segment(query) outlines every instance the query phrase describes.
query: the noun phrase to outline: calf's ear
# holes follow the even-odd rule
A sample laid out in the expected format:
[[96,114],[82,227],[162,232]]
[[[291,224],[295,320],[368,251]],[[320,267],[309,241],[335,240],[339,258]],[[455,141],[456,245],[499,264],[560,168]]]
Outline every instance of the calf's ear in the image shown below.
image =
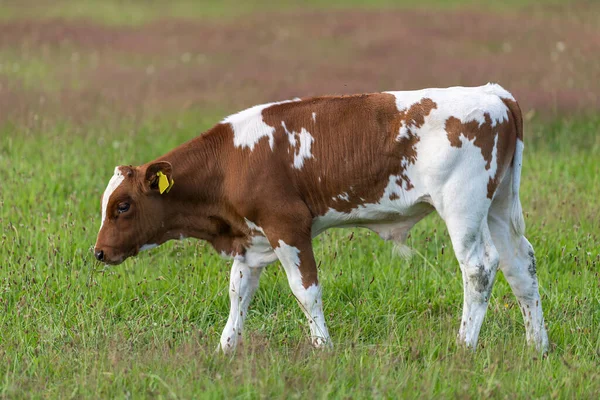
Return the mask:
[[148,191],[157,191],[161,194],[166,193],[170,190],[174,183],[172,176],[172,165],[166,161],[160,161],[151,164],[147,167],[145,177],[145,186]]

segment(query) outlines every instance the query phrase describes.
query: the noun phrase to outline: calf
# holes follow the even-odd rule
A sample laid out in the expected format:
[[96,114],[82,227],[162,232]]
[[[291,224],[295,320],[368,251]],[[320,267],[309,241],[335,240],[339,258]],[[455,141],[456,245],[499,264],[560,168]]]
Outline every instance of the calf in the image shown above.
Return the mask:
[[192,237],[208,241],[220,254],[233,258],[230,285],[231,312],[219,343],[223,351],[232,351],[239,342],[248,307],[264,267],[280,259],[292,290],[308,320],[312,342],[317,348],[331,343],[323,312],[322,297],[311,240],[329,227],[366,227],[386,239],[402,244],[412,226],[435,209],[446,223],[463,276],[464,302],[458,340],[475,349],[498,267],[504,272],[523,313],[528,341],[544,352],[548,344],[538,288],[533,248],[525,237],[519,190],[523,145],[521,112],[512,95],[495,83],[480,87],[436,89],[300,99],[256,106],[228,117],[207,132],[151,162],[138,167],[117,166],[102,198],[102,222],[95,247],[95,258],[109,264],[118,264],[141,251],[174,239]]

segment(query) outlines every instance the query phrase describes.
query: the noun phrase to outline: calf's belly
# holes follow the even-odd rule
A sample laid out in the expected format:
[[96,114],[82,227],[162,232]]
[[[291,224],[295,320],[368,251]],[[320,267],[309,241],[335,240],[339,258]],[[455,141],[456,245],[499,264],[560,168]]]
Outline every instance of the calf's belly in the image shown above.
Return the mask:
[[347,213],[337,211],[333,209],[329,209],[324,215],[314,218],[312,228],[312,235],[315,237],[324,231],[331,228],[358,227],[362,227],[370,229],[377,233],[385,240],[398,240],[402,237],[404,237],[410,228],[421,219],[432,211],[433,207],[429,204],[426,197],[421,197],[418,202],[407,205],[405,199],[383,203],[369,204],[361,205]]

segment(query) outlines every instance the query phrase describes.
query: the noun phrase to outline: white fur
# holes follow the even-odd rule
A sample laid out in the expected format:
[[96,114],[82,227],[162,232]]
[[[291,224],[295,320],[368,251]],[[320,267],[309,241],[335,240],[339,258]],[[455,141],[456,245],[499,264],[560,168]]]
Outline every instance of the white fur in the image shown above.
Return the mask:
[[282,240],[278,240],[279,245],[276,250],[278,254],[278,258],[283,264],[295,267],[297,269],[293,272],[298,275],[293,276],[295,277],[294,282],[301,281],[301,275],[298,269],[300,262],[299,253],[300,253],[299,249],[293,246],[288,245]]
[[[489,113],[493,125],[508,119],[509,110],[501,100],[501,98],[514,99],[508,92],[496,84],[488,84],[480,87],[466,87],[434,88],[412,91],[394,91],[386,92],[395,96],[398,110],[402,112],[408,109],[414,104],[419,102],[424,98],[431,98],[436,104],[437,108],[431,111],[431,115],[438,114],[438,120],[445,121],[448,117],[453,116],[465,122],[476,120],[481,124],[485,123],[484,113]],[[399,130],[399,137],[406,136],[406,131]]]
[[240,342],[244,323],[250,302],[259,284],[259,279],[263,269],[262,267],[256,268],[250,267],[242,261],[236,259],[233,264],[231,271],[229,292],[230,300],[230,311],[228,320],[220,339],[220,349],[226,353],[233,351]]
[[159,245],[155,244],[145,244],[139,248],[140,253],[142,251],[144,251],[149,250],[157,247]]
[[338,195],[337,197],[339,200],[348,201],[349,201],[349,196],[347,192],[345,192],[343,193]]
[[311,151],[311,146],[314,139],[312,135],[303,127],[299,134],[300,147],[294,156],[294,168],[299,169],[303,167],[305,159],[313,158]]
[[109,182],[104,192],[102,200],[102,218],[100,230],[101,230],[106,219],[107,211],[107,207],[109,203],[110,198],[113,193],[119,186],[123,182],[124,178],[119,168],[120,167],[115,167],[114,173]]
[[299,149],[294,152],[294,161],[292,165],[295,169],[300,169],[303,167],[305,158],[306,160],[313,157],[311,150],[312,143],[314,140],[313,136],[303,127],[300,132],[290,131],[287,128],[283,120],[281,123],[288,137],[288,140],[293,149],[299,140],[300,145]]
[[232,253],[228,253],[222,250],[219,255],[221,256],[221,258],[228,260],[233,260],[244,261],[245,259],[245,257],[239,254]]
[[257,235],[252,237],[250,245],[246,248],[246,252],[243,257],[243,261],[251,267],[262,267],[270,264],[277,260],[277,256],[274,251],[267,238],[263,236]]
[[512,94],[499,85],[494,83],[489,83],[485,85],[480,87],[484,92],[496,95],[502,98],[507,99],[514,101],[515,101],[515,99]]
[[286,103],[299,100],[290,100],[286,101],[269,103],[255,106],[239,112],[225,118],[222,123],[230,123],[234,133],[234,146],[243,148],[246,147],[253,151],[255,145],[264,137],[268,137],[270,148],[273,149],[274,145],[274,136],[275,128],[270,126],[265,123],[262,117],[262,112],[264,109],[274,105]]
[[245,221],[249,229],[252,230],[257,231],[263,234],[264,236],[264,230],[253,222],[245,218]]
[[[264,230],[258,225],[246,218],[244,219],[248,227],[252,232],[250,243],[246,248],[246,251],[244,255],[236,255],[235,259],[239,260],[252,267],[263,267],[272,263],[277,260],[277,257],[273,250],[273,249],[265,235]],[[221,254],[226,257],[231,255],[223,253]]]
[[399,130],[399,134],[396,139],[398,141],[399,141],[403,139],[408,139],[409,137],[409,130],[410,126],[406,126],[404,123]]

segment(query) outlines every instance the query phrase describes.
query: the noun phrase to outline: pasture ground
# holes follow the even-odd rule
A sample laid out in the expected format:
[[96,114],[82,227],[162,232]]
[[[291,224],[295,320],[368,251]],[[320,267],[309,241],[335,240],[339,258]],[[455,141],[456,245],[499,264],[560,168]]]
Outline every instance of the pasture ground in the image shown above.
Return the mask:
[[[295,2],[273,8],[265,1],[239,7],[236,2],[154,2],[152,8],[139,1],[83,1],[33,2],[0,2],[0,396],[7,398],[231,398],[330,398],[600,398],[600,42],[600,6],[594,1],[510,1],[501,6],[466,0],[427,0],[417,10],[407,1],[370,3],[310,0],[308,7]],[[116,164],[141,164],[194,137],[228,114],[250,105],[297,96],[459,85],[477,85],[496,80],[516,95],[526,114],[526,149],[521,191],[528,236],[536,250],[541,291],[552,350],[545,358],[526,348],[521,314],[504,278],[499,274],[475,355],[455,345],[462,304],[462,281],[445,227],[436,215],[415,226],[408,242],[418,253],[409,261],[394,257],[391,245],[362,230],[329,231],[314,240],[324,293],[324,306],[335,347],[331,352],[314,351],[308,344],[308,328],[278,263],[267,268],[248,319],[244,345],[232,359],[214,353],[228,314],[228,265],[205,244],[189,240],[164,245],[114,268],[96,264],[90,251],[100,224],[100,196]]]

